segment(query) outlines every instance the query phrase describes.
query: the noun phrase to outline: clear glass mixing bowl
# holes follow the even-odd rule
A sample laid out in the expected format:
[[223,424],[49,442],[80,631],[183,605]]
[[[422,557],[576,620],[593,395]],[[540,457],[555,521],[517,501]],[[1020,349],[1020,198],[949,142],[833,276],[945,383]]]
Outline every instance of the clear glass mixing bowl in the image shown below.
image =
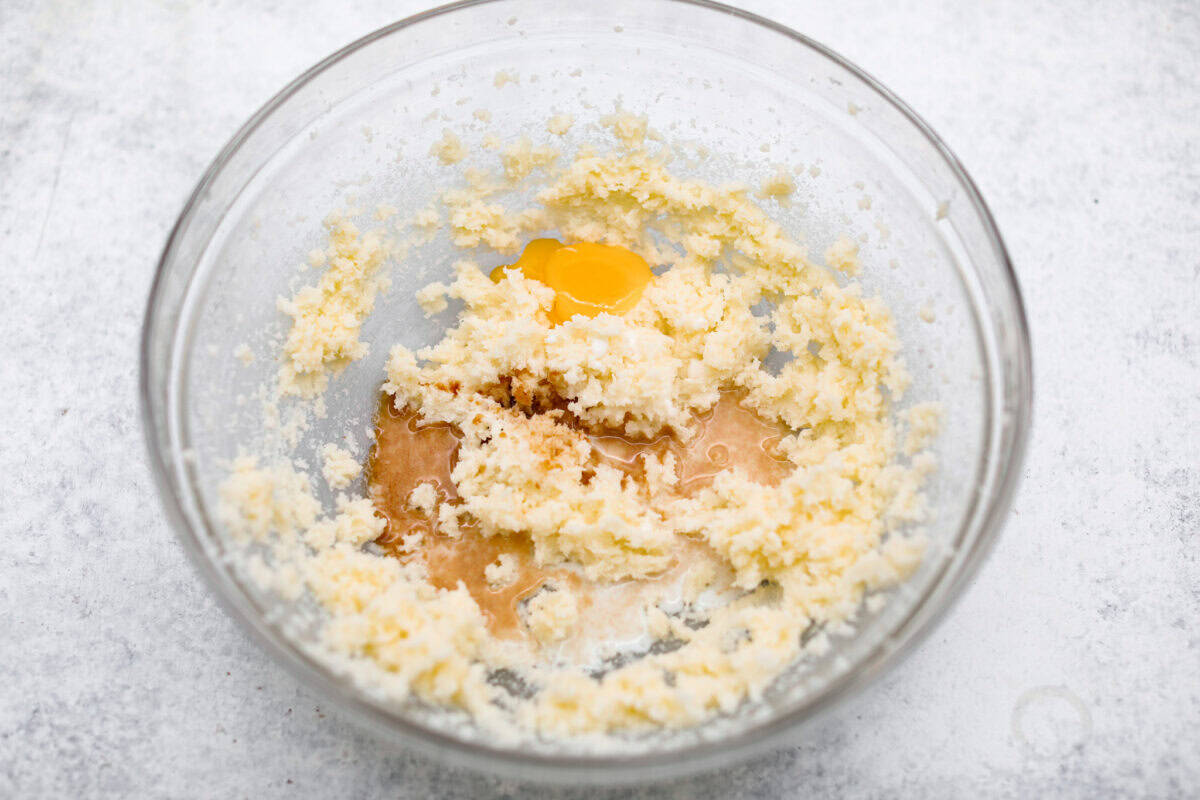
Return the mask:
[[[150,458],[167,512],[198,568],[233,615],[288,669],[381,733],[459,764],[525,777],[582,782],[632,781],[710,768],[763,750],[880,674],[930,628],[971,576],[998,532],[1017,478],[1032,409],[1029,341],[1018,288],[1003,244],[985,204],[960,164],[926,124],[880,84],[824,47],[770,21],[713,3],[678,0],[611,0],[605,3],[564,3],[559,0],[498,0],[455,4],[403,20],[350,45],[300,76],[249,120],[205,173],[170,235],[148,300],[141,357],[143,413]],[[933,544],[920,569],[877,614],[864,611],[854,635],[782,677],[762,701],[698,730],[641,738],[625,752],[598,753],[540,742],[509,750],[463,729],[446,728],[429,708],[389,705],[334,674],[305,650],[302,632],[285,633],[288,604],[262,594],[233,567],[213,509],[223,461],[261,435],[262,417],[254,393],[276,370],[277,337],[286,329],[273,301],[305,279],[296,269],[322,240],[321,219],[332,209],[388,203],[409,215],[458,174],[429,158],[430,145],[450,126],[476,149],[484,133],[546,141],[545,121],[553,113],[573,113],[579,121],[567,138],[567,150],[596,136],[595,120],[618,102],[673,140],[708,150],[706,158],[679,161],[679,171],[717,183],[736,180],[755,185],[782,164],[804,166],[791,208],[772,208],[780,222],[818,254],[842,232],[862,237],[863,285],[891,305],[914,380],[909,400],[940,400],[946,408],[936,452],[941,464],[927,491],[936,516],[927,528]],[[417,287],[448,273],[455,254],[439,239],[392,270],[393,284],[363,328],[371,353],[336,379],[327,397],[329,410],[299,443],[302,455],[348,429],[369,430],[388,346],[397,341],[413,346],[434,340],[443,321],[424,319],[411,298]],[[231,356],[242,343],[257,355],[248,367]],[[519,78],[497,87],[500,70]],[[489,123],[474,116],[477,108],[491,111]]]

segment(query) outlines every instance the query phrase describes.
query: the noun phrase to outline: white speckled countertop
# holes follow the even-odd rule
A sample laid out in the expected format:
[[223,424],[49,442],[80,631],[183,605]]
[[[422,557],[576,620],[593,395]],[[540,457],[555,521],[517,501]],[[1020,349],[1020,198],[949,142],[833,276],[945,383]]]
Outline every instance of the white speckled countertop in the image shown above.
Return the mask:
[[[733,770],[643,790],[661,797],[1200,796],[1200,71],[1200,7],[1193,0],[993,3],[856,0],[843,4],[760,0],[741,4],[810,34],[877,76],[927,118],[970,169],[999,221],[1025,289],[1035,353],[1036,422],[1022,486],[999,546],[954,611],[917,652],[859,699],[807,731],[792,747]],[[226,0],[4,0],[0,5],[0,341],[0,797],[519,797],[534,791],[520,784],[458,772],[378,743],[317,699],[265,656],[213,602],[165,522],[145,464],[136,401],[136,345],[144,299],[167,231],[205,166],[246,117],[295,74],[332,50],[423,5],[392,0],[239,3]],[[538,797],[584,796],[567,790],[544,790]]]

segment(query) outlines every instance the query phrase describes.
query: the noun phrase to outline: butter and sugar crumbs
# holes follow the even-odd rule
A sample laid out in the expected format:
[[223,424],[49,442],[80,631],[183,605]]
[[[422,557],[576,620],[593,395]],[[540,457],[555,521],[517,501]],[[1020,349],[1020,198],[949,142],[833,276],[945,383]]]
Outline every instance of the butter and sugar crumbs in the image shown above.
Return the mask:
[[[494,546],[459,584],[436,589],[422,560],[382,553],[374,544],[389,526],[367,497],[337,496],[335,513],[325,513],[307,477],[293,463],[238,458],[221,492],[222,520],[245,540],[268,548],[250,570],[258,581],[292,597],[307,593],[323,608],[322,650],[348,674],[395,699],[412,697],[469,711],[482,726],[564,736],[695,725],[754,700],[809,648],[829,647],[827,635],[812,631],[853,620],[866,594],[904,580],[920,564],[926,512],[920,486],[935,464],[925,449],[938,429],[938,407],[927,403],[905,412],[902,432],[890,420],[909,383],[888,308],[850,279],[859,273],[857,245],[843,236],[816,263],[741,189],[679,178],[643,146],[652,135],[645,118],[622,112],[600,120],[622,147],[616,153],[579,152],[565,165],[558,151],[519,138],[502,152],[497,174],[476,173],[440,196],[450,240],[465,252],[446,281],[428,284],[415,297],[427,315],[461,302],[456,321],[437,342],[421,349],[391,348],[383,387],[393,405],[458,436],[446,485],[423,481],[406,490],[407,505],[425,528],[393,532],[413,554],[436,536],[456,547]],[[366,354],[358,331],[386,282],[383,267],[389,248],[383,237],[333,217],[323,276],[279,307],[293,318],[279,378],[282,393],[316,397],[343,365]],[[556,316],[564,289],[515,267],[487,274],[469,252],[483,246],[510,256],[549,230],[562,240],[624,248],[658,268],[627,310]],[[731,402],[773,436],[749,443],[758,460],[726,457],[702,433]],[[645,646],[596,674],[598,630],[622,640],[670,641],[670,649]],[[481,591],[511,593],[519,635],[501,638]],[[328,487],[344,490],[359,472],[339,447],[323,450]],[[532,206],[513,208],[508,195],[518,183],[550,171]],[[521,674],[530,691],[515,697],[492,678],[498,669]],[[460,160],[461,142],[450,132],[433,150],[444,163]],[[763,195],[786,197],[794,183],[769,178]],[[561,136],[575,120],[556,116],[548,131]],[[603,449],[614,440],[634,454]],[[431,227],[443,215],[427,208]]]
[[782,168],[762,182],[759,192],[759,197],[763,199],[773,198],[782,203],[786,203],[796,189],[796,184],[790,172]]
[[904,445],[904,451],[906,455],[913,456],[927,448],[939,432],[943,408],[940,403],[928,402],[914,405],[902,412],[901,416],[907,422],[908,430]]
[[601,124],[610,129],[614,135],[622,145],[628,148],[639,147],[650,132],[647,117],[618,109],[615,113],[601,117]]
[[456,164],[466,158],[467,151],[461,140],[450,128],[443,130],[443,136],[431,148],[430,153],[438,158],[440,162],[446,165]]
[[326,443],[321,450],[323,460],[322,473],[329,487],[334,490],[344,489],[354,480],[358,477],[362,469],[362,465],[359,459],[346,449],[334,443]]
[[316,285],[306,286],[289,299],[279,298],[277,305],[280,310],[294,320],[283,347],[283,362],[278,381],[281,394],[314,397],[324,392],[331,377],[348,364],[366,355],[367,345],[359,339],[361,325],[373,308],[377,295],[388,286],[389,280],[384,269],[391,245],[380,230],[362,234],[354,223],[340,216],[333,216],[326,220],[329,244],[324,253],[325,272]]
[[568,591],[555,589],[541,592],[532,598],[526,605],[527,617],[526,623],[534,637],[540,642],[550,643],[560,640],[569,635],[571,627],[577,622],[579,614],[576,597]]
[[423,482],[416,487],[409,496],[409,503],[415,509],[429,516],[433,515],[437,507],[437,498],[436,491],[432,483],[427,482]]
[[512,145],[501,152],[501,161],[506,178],[512,182],[520,181],[528,176],[535,170],[553,163],[561,155],[557,149],[545,146],[534,146],[528,137],[521,137]]
[[558,136],[562,136],[566,134],[574,124],[575,120],[574,116],[570,114],[564,113],[553,116],[547,121],[546,128],[549,133]]
[[485,578],[490,586],[499,588],[510,584],[516,579],[517,569],[515,557],[510,554],[501,554],[494,563],[485,566]]

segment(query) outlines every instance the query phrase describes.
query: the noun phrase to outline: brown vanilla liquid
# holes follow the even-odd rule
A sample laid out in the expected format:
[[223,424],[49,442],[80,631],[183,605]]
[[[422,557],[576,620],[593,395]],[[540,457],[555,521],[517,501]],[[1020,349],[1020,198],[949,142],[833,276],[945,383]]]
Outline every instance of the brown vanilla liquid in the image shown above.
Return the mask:
[[[376,421],[376,437],[367,468],[367,480],[376,509],[388,523],[377,543],[391,554],[406,562],[416,559],[424,563],[430,582],[437,588],[454,589],[461,581],[483,612],[493,633],[499,636],[521,635],[517,605],[552,577],[571,583],[577,578],[563,570],[543,570],[535,564],[532,543],[526,534],[481,537],[470,523],[463,523],[461,537],[449,537],[437,531],[434,520],[409,506],[408,497],[420,483],[433,483],[439,500],[452,502],[459,499],[450,475],[455,462],[460,436],[456,429],[446,423],[421,421],[415,410],[396,410],[391,394],[383,393]],[[517,577],[511,584],[493,589],[486,580],[485,568],[505,553],[516,559]],[[417,532],[425,535],[416,553],[403,549],[403,538]]]
[[793,468],[791,462],[776,452],[778,444],[789,431],[787,427],[765,421],[741,402],[744,393],[732,390],[723,391],[714,407],[696,417],[697,432],[688,442],[682,442],[674,435],[664,433],[652,440],[638,440],[616,432],[589,435],[597,459],[640,480],[643,475],[641,455],[645,453],[661,458],[668,453],[674,454],[679,479],[678,490],[682,495],[691,495],[711,482],[715,475],[726,469],[739,468],[753,481],[766,485],[776,486]]
[[[547,582],[574,587],[583,583],[577,573],[567,568],[540,567],[536,562],[528,534],[482,536],[467,522],[460,537],[450,537],[436,531],[434,521],[409,506],[408,497],[419,484],[431,482],[440,501],[455,502],[458,498],[451,476],[461,435],[450,424],[421,422],[417,411],[395,409],[392,396],[384,392],[376,422],[376,438],[367,467],[367,479],[376,509],[388,522],[377,544],[403,561],[421,560],[433,585],[439,588],[454,588],[461,582],[482,610],[493,634],[503,637],[524,636],[519,617],[519,604]],[[740,403],[742,393],[726,390],[713,408],[696,418],[697,433],[686,443],[667,433],[650,440],[637,440],[619,432],[589,433],[595,460],[623,471],[635,480],[644,480],[641,454],[675,455],[681,494],[691,494],[708,484],[718,472],[737,466],[756,482],[775,486],[793,467],[775,451],[779,440],[790,431],[784,427],[766,422]],[[494,589],[486,581],[485,569],[503,554],[515,559],[518,577],[508,585]],[[405,550],[401,540],[416,531],[425,534],[415,553]],[[588,604],[587,596],[579,598],[581,607]],[[694,551],[699,545],[680,548]]]

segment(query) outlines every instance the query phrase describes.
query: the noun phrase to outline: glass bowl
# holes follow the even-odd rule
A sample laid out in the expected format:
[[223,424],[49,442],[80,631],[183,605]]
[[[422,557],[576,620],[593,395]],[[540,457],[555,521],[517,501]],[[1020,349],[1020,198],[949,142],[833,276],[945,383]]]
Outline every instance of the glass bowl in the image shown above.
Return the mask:
[[[535,0],[458,3],[411,17],[357,41],[304,73],[254,115],[217,157],[191,196],[167,242],[149,298],[141,350],[142,414],[151,463],[168,515],[195,564],[226,607],[282,665],[384,736],[469,767],[540,780],[613,783],[665,777],[715,767],[779,745],[820,711],[864,687],[927,633],[972,576],[1000,528],[1016,481],[1031,413],[1031,366],[1026,322],[1012,267],[988,209],[961,165],[925,123],[879,83],[822,46],[768,20],[717,4],[687,0],[614,0],[601,4]],[[305,281],[296,268],[323,239],[322,218],[336,208],[394,205],[403,216],[423,207],[459,170],[441,166],[428,154],[445,127],[461,131],[476,160],[484,133],[546,141],[545,120],[554,113],[575,114],[566,150],[598,136],[597,118],[617,107],[648,115],[651,126],[691,155],[676,170],[717,184],[735,180],[755,185],[784,164],[797,170],[795,202],[769,208],[782,225],[818,254],[843,231],[860,239],[863,285],[891,306],[914,381],[908,399],[944,403],[943,428],[935,449],[941,466],[928,485],[931,546],[920,568],[881,609],[861,611],[854,636],[841,637],[824,657],[807,659],[778,680],[762,700],[698,729],[637,739],[625,750],[592,750],[549,741],[508,748],[464,728],[449,728],[427,707],[386,703],[325,667],[288,619],[288,602],[262,594],[239,568],[215,512],[217,486],[241,444],[263,440],[259,389],[278,367],[274,357],[285,320],[273,303]],[[369,431],[387,350],[392,341],[417,346],[435,340],[443,323],[424,319],[411,297],[417,288],[448,273],[455,254],[446,241],[437,239],[393,268],[392,284],[361,331],[371,352],[336,378],[326,397],[328,410],[297,443],[301,459],[316,465],[315,446],[348,430]],[[256,356],[248,366],[232,356],[243,344]]]

